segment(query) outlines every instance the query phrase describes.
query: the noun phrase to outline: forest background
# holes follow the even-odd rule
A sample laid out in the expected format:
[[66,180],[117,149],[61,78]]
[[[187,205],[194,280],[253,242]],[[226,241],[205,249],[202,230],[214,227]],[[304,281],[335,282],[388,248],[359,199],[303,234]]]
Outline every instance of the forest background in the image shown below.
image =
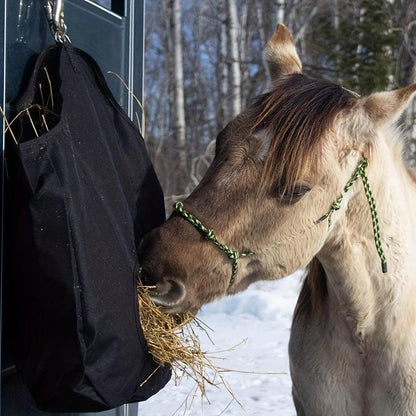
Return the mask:
[[[145,140],[166,196],[166,206],[170,207],[172,201],[184,197],[196,186],[212,159],[215,148],[215,139],[220,130],[260,94],[266,85],[266,71],[262,57],[263,48],[275,29],[277,22],[282,22],[292,31],[297,50],[303,64],[303,73],[314,77],[328,79],[362,95],[375,91],[389,90],[415,82],[416,42],[416,0],[162,0],[146,0],[145,72]],[[406,141],[405,156],[411,166],[416,166],[416,103],[414,102],[400,122]]]

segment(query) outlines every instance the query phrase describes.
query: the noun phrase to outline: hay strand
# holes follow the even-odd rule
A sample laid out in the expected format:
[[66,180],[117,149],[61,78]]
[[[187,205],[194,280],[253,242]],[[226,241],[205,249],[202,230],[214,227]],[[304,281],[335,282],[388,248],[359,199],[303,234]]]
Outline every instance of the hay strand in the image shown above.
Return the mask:
[[39,134],[32,118],[30,113],[28,109],[26,109],[26,113],[29,119],[31,125],[34,131],[34,134],[37,136],[35,137],[39,137]]
[[143,125],[142,127],[137,111],[135,114],[138,125],[139,131],[143,138],[145,138],[145,111],[143,106],[141,102],[124,80],[120,75],[112,71],[107,71],[107,73],[116,76],[123,86],[133,98],[135,100],[142,112],[142,117]]
[[9,123],[5,113],[2,107],[0,105],[0,110],[1,116],[2,116],[6,126],[5,132],[9,131],[16,145],[18,144],[17,138],[16,137],[13,131],[12,131],[10,123]]
[[[5,124],[5,133],[9,132],[14,142],[18,145],[19,141],[16,136],[16,132],[14,130],[13,132],[14,124],[18,119],[22,120],[26,117],[36,138],[38,138],[58,123],[60,116],[55,111],[55,104],[52,87],[52,82],[47,67],[43,67],[46,79],[44,82],[47,84],[47,89],[43,83],[38,83],[39,95],[41,104],[34,102],[27,107],[21,110],[9,121],[6,116],[5,112],[0,106],[0,113],[4,120]],[[45,98],[45,89],[50,93]]]
[[46,105],[47,108],[49,103],[49,98],[51,101],[51,109],[53,113],[55,110],[55,106],[53,94],[52,84],[51,80],[47,67],[43,67],[48,83],[49,89],[49,96]]

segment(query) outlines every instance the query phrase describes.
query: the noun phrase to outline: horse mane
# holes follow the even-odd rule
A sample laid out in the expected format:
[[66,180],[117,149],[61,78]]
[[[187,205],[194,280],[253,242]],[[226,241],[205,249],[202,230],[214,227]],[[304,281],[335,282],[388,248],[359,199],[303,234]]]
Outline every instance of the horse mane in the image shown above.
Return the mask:
[[356,99],[351,93],[340,86],[328,81],[315,79],[302,74],[291,74],[280,79],[273,90],[259,97],[251,108],[251,120],[253,133],[264,129],[271,138],[270,147],[265,159],[262,177],[263,188],[273,185],[283,190],[287,190],[294,186],[299,178],[306,172],[316,173],[319,168],[322,141],[325,136],[325,132],[332,127],[336,115],[342,110],[352,105]]
[[323,267],[317,258],[315,257],[308,266],[307,271],[294,313],[293,321],[298,322],[305,319],[309,316],[311,316],[319,312],[321,309],[327,296],[327,286],[326,275]]
[[412,180],[412,181],[416,183],[416,170],[415,172],[414,168],[407,167],[407,169],[408,173]]

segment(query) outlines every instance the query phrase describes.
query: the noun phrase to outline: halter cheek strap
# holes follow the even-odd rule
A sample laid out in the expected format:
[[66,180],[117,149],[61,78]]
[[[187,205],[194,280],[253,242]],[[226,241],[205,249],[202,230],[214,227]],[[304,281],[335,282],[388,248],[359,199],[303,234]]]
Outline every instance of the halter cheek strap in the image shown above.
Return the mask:
[[238,260],[241,258],[254,254],[254,253],[250,251],[241,253],[235,250],[232,250],[227,246],[219,241],[215,235],[214,230],[210,229],[206,227],[194,216],[185,210],[184,206],[182,202],[176,202],[174,205],[174,211],[178,213],[185,219],[193,225],[196,229],[200,231],[203,236],[208,240],[212,242],[221,250],[227,255],[232,262],[232,272],[229,284],[230,287],[234,283],[238,270]]
[[333,213],[341,208],[341,204],[345,195],[350,189],[357,179],[361,178],[363,185],[365,194],[369,205],[372,222],[376,249],[381,261],[382,269],[383,274],[387,272],[387,261],[382,247],[379,223],[375,201],[371,190],[366,172],[369,163],[367,158],[363,157],[359,163],[355,171],[350,179],[345,186],[341,194],[333,203],[329,211],[314,223],[318,224],[328,218],[328,229],[331,225],[331,218]]

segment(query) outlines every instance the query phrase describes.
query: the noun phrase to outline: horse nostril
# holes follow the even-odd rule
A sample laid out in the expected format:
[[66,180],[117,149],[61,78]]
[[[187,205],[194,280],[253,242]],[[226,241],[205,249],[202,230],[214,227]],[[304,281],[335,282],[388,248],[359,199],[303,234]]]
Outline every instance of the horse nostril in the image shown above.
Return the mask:
[[186,295],[186,291],[185,286],[181,282],[174,279],[166,279],[162,282],[157,284],[155,291],[150,293],[152,299],[157,305],[166,307],[173,306],[177,305],[183,301]]

